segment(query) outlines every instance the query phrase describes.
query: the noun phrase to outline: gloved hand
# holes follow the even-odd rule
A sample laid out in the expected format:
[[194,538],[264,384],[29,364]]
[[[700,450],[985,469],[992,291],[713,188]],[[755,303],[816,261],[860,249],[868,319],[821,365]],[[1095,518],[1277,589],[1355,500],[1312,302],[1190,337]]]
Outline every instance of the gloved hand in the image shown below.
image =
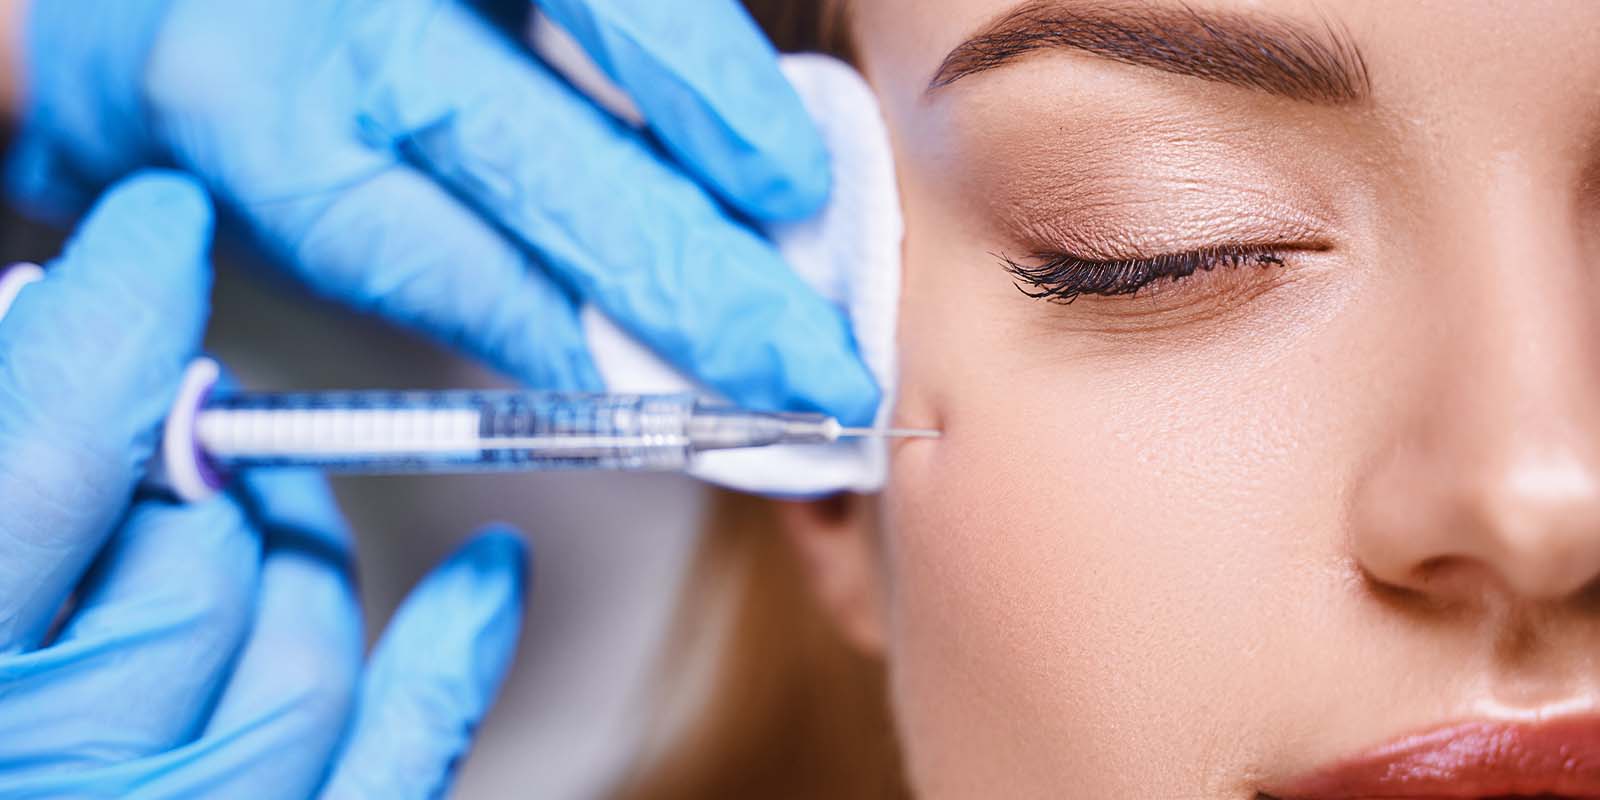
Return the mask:
[[515,537],[495,533],[475,540],[425,580],[396,615],[363,675],[361,619],[349,573],[350,539],[320,479],[297,473],[248,478],[240,493],[188,507],[131,497],[183,369],[196,350],[205,316],[210,210],[196,185],[175,175],[134,178],[102,201],[43,280],[25,287],[0,323],[0,797],[422,797],[439,795],[510,660],[519,625],[523,553]]
[[[25,36],[29,106],[11,185],[39,201],[51,186],[95,187],[143,163],[172,162],[200,176],[234,216],[297,277],[322,294],[458,345],[540,388],[600,389],[575,316],[579,301],[590,301],[675,366],[745,406],[832,413],[848,424],[870,424],[879,396],[840,312],[808,289],[740,218],[790,221],[815,211],[828,192],[827,154],[765,41],[735,0],[536,0],[632,98],[649,122],[643,133],[610,117],[460,0],[32,0]],[[50,205],[71,208],[79,199],[56,192]]]

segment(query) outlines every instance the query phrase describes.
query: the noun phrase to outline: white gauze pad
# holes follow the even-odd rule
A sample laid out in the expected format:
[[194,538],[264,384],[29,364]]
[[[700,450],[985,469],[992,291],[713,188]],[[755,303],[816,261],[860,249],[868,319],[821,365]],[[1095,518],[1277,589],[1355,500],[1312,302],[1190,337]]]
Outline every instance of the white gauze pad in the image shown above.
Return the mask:
[[[865,81],[848,65],[820,54],[783,56],[782,67],[820,131],[832,158],[833,186],[830,200],[819,216],[799,223],[776,226],[766,231],[788,263],[807,284],[847,313],[862,358],[883,392],[876,423],[885,426],[894,403],[896,374],[895,347],[903,226],[888,135],[875,98]],[[781,496],[812,496],[841,491],[871,492],[882,488],[886,477],[887,445],[880,439],[860,439],[824,446],[781,446],[755,450],[708,452],[699,457],[690,473],[709,482],[744,491]],[[589,346],[610,392],[692,392],[717,397],[681,374],[630,337],[591,305],[581,313]]]

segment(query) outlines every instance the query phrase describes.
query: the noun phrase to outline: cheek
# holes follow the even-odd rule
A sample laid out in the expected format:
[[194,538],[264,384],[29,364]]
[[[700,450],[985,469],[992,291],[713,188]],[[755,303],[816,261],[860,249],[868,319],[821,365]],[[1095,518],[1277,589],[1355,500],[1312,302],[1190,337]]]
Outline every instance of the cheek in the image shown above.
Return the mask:
[[1288,668],[1308,678],[1332,665],[1317,662],[1319,609],[1335,606],[1346,576],[1339,572],[1339,472],[1329,466],[1349,460],[1338,419],[1320,407],[1326,375],[1248,363],[1253,357],[1220,355],[1163,365],[1029,355],[1045,350],[1038,340],[1019,345],[1004,325],[956,321],[1031,312],[1012,296],[984,312],[970,309],[982,288],[938,291],[961,302],[926,314],[936,299],[907,315],[904,339],[946,338],[936,358],[919,358],[920,343],[907,344],[901,418],[940,425],[944,438],[898,448],[885,501],[890,581],[890,662],[900,728],[917,789],[934,796],[977,796],[1006,785],[1008,796],[1050,796],[1050,787],[1079,786],[1090,796],[1233,796],[1248,771],[1288,732],[1277,725],[1298,703]]
[[[1012,797],[1065,785],[1094,786],[1096,796],[1134,796],[1168,784],[1158,771],[1175,764],[1208,762],[1176,756],[1172,733],[1184,730],[1183,741],[1210,749],[1227,746],[1223,737],[1193,736],[1216,726],[1236,732],[1243,719],[1198,719],[1209,714],[1236,714],[1243,704],[1220,702],[1210,709],[1192,703],[1196,695],[1217,699],[1241,695],[1248,687],[1228,684],[1230,654],[1266,620],[1240,592],[1279,554],[1241,552],[1238,522],[1225,523],[1199,509],[1177,514],[1154,466],[1125,442],[1099,442],[1000,424],[899,453],[888,502],[892,576],[890,658],[900,719],[918,786],[937,796],[976,796],[982,787],[1009,786]],[[1197,788],[1203,775],[1167,775],[1172,784]],[[1083,443],[1083,448],[1044,449],[1026,444],[1043,441]],[[949,409],[947,430],[976,409]],[[1005,404],[1012,413],[1029,410],[1014,401]]]

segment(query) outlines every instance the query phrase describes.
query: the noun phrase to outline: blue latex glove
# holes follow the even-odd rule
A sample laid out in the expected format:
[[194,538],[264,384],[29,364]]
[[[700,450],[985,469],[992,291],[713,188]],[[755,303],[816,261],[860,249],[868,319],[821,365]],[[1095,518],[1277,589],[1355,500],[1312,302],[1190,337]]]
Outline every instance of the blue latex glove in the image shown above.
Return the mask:
[[26,287],[0,323],[0,797],[430,797],[441,793],[510,660],[519,628],[524,554],[515,537],[496,533],[475,540],[426,579],[396,615],[363,675],[361,620],[348,569],[351,541],[321,479],[294,473],[249,478],[237,494],[186,507],[132,496],[182,371],[195,352],[205,317],[210,210],[196,185],[175,175],[134,178],[102,201],[43,280]]
[[13,189],[38,202],[71,209],[80,197],[51,190],[62,186],[94,187],[142,163],[170,161],[200,176],[250,233],[306,284],[329,297],[460,345],[522,380],[543,388],[601,388],[576,320],[577,301],[591,301],[664,358],[734,401],[754,408],[824,411],[850,424],[869,424],[879,396],[841,313],[799,281],[764,240],[735,217],[788,221],[814,212],[828,193],[827,154],[767,44],[735,0],[538,0],[631,96],[649,120],[646,133],[617,122],[459,0],[33,0],[27,27],[26,133],[12,170]]

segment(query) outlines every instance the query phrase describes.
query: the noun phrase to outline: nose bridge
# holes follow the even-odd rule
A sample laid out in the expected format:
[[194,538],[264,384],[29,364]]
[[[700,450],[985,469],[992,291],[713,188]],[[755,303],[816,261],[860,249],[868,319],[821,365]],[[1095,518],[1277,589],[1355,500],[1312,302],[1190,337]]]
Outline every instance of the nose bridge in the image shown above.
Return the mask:
[[1458,446],[1479,451],[1487,462],[1506,461],[1515,453],[1579,447],[1587,443],[1577,434],[1594,433],[1600,387],[1600,322],[1592,269],[1583,262],[1578,226],[1569,205],[1541,191],[1526,170],[1504,164],[1462,219],[1480,221],[1463,227],[1441,279],[1452,286],[1439,348],[1448,395],[1442,399],[1442,422],[1460,425]]
[[1381,581],[1428,593],[1482,593],[1487,587],[1522,598],[1549,599],[1568,595],[1590,584],[1600,571],[1600,345],[1593,277],[1582,262],[1580,232],[1570,206],[1538,189],[1552,186],[1517,161],[1507,160],[1481,172],[1447,217],[1470,222],[1441,236],[1443,259],[1426,266],[1424,280],[1438,283],[1426,315],[1439,323],[1420,332],[1425,374],[1417,380],[1417,413],[1403,425],[1356,493],[1356,555],[1369,575]]
[[1460,241],[1454,255],[1465,268],[1454,282],[1470,300],[1455,307],[1452,338],[1464,345],[1455,357],[1460,367],[1453,376],[1466,418],[1485,417],[1473,432],[1471,439],[1499,452],[1502,461],[1512,453],[1589,448],[1600,414],[1600,313],[1593,266],[1584,263],[1580,223],[1569,197],[1558,189],[1564,182],[1539,176],[1537,167],[1524,160],[1504,156],[1489,160],[1494,166],[1484,172],[1485,186],[1463,219],[1480,221]]

